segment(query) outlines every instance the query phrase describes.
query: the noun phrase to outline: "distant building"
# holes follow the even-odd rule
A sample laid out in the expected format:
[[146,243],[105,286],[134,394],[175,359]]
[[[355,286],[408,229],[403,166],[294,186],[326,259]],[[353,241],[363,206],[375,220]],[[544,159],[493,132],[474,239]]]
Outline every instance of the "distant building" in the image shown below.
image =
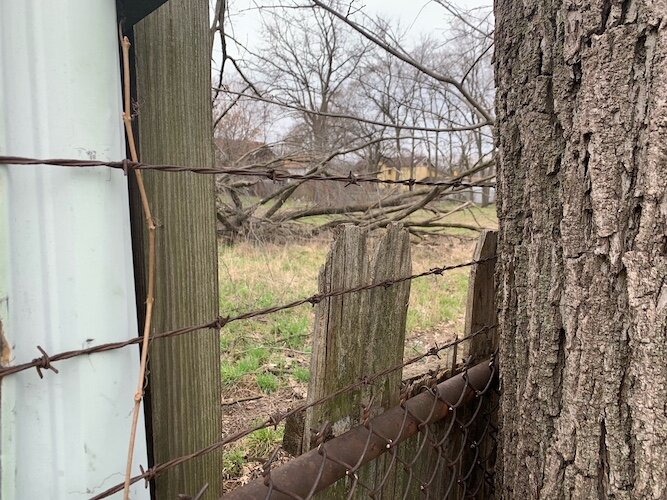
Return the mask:
[[312,158],[305,155],[301,158],[297,156],[293,156],[286,158],[281,161],[279,166],[280,170],[285,171],[291,174],[298,175],[305,175],[311,169],[313,165]]
[[[377,178],[383,180],[389,180],[393,181],[409,179],[412,178],[418,180],[434,179],[440,177],[441,173],[431,162],[427,157],[416,157],[412,159],[408,157],[398,158],[393,158],[383,157],[378,163],[378,169]],[[392,186],[389,183],[385,186]]]
[[[396,158],[382,157],[377,164],[376,174],[378,179],[394,181],[412,179],[419,181],[445,181],[458,177],[462,172],[458,169],[444,171],[434,166],[428,157],[418,156],[411,161],[411,157]],[[490,203],[494,203],[496,198],[496,192],[494,187],[473,186],[467,189],[460,190],[453,198],[472,202],[484,206]],[[470,182],[485,177],[487,174],[479,173],[465,179]],[[397,188],[391,184],[380,184],[386,188]],[[400,185],[404,189],[409,189],[408,185]],[[470,167],[465,166],[464,171]]]

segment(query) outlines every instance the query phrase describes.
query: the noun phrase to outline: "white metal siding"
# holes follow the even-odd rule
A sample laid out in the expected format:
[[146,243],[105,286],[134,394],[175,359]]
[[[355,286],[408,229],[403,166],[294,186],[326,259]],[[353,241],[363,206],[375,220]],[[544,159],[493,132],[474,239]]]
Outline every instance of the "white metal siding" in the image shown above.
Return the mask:
[[[0,166],[0,311],[15,363],[38,357],[37,344],[52,353],[130,338],[137,333],[128,209],[127,180],[120,171],[55,167]],[[115,0],[0,0],[0,151],[4,154],[29,156],[119,159],[124,157]],[[3,499],[83,499],[123,480],[131,420],[131,412],[138,371],[138,347],[129,348],[56,363],[59,374],[47,371],[42,381],[33,369],[2,380],[1,421],[1,491]],[[137,442],[134,473],[140,463],[146,465],[145,437],[142,421]],[[134,487],[133,499],[149,498],[141,482]]]

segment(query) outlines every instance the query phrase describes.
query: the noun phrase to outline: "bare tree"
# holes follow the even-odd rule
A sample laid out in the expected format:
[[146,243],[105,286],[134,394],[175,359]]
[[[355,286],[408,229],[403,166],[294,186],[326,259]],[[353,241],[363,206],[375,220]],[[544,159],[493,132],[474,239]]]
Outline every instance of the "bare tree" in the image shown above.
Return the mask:
[[[470,180],[472,175],[488,187],[493,174],[480,175],[480,171],[489,167],[490,127],[493,119],[489,104],[488,84],[490,72],[476,67],[488,63],[489,37],[483,34],[490,26],[476,17],[453,12],[460,17],[449,47],[428,38],[409,51],[404,34],[384,19],[370,19],[343,2],[308,1],[302,4],[274,4],[264,7],[272,15],[264,17],[264,42],[257,50],[244,47],[228,33],[223,35],[244,51],[244,58],[231,58],[231,67],[238,71],[245,84],[233,90],[225,86],[215,91],[228,96],[230,104],[220,116],[223,121],[235,106],[249,99],[281,109],[290,122],[278,139],[282,150],[270,162],[272,166],[305,173],[333,173],[351,170],[373,173],[381,169],[381,163],[394,162],[401,171],[408,166],[410,179],[418,158],[434,165],[443,175]],[[439,186],[412,190],[408,193],[392,190],[335,187],[335,193],[320,186],[307,188],[316,194],[308,198],[319,204],[329,202],[326,208],[319,206],[290,209],[287,202],[296,193],[306,193],[303,181],[275,186],[250,206],[244,207],[237,190],[247,188],[250,183],[224,179],[223,184],[236,186],[236,203],[220,205],[219,219],[228,229],[230,220],[239,221],[239,210],[245,225],[285,223],[318,214],[337,215],[324,229],[346,221],[377,227],[405,218],[427,207],[434,215],[423,222],[430,227],[440,224],[450,211],[432,203],[446,196],[461,195],[466,189]],[[223,15],[215,29],[225,28]],[[472,48],[465,46],[467,42],[478,44]]]
[[345,96],[347,84],[367,52],[369,44],[350,36],[346,27],[337,21],[332,14],[320,10],[286,9],[275,8],[270,15],[263,18],[263,42],[259,49],[253,53],[250,67],[262,92],[270,94],[273,99],[308,111],[294,111],[295,117],[306,133],[304,138],[311,150],[318,153],[328,152],[345,143],[345,129],[340,127],[339,120],[327,114],[341,109],[340,102]]
[[[213,103],[214,123],[214,139],[218,164],[241,166],[253,163],[258,159],[256,148],[262,149],[267,143],[273,134],[272,123],[275,117],[275,109],[263,102],[237,95],[233,95],[228,92],[219,92]],[[242,81],[236,80],[226,84],[227,90],[237,90],[240,95],[247,86]]]

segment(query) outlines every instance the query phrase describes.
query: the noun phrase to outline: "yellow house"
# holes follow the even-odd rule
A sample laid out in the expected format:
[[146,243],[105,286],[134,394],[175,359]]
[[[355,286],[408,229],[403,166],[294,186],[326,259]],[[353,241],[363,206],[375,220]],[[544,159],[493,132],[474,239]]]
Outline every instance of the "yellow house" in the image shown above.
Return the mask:
[[[434,178],[439,175],[438,171],[427,158],[415,158],[412,168],[410,164],[410,158],[405,158],[401,161],[393,158],[384,158],[378,163],[379,169],[377,178],[383,180],[391,180],[393,181],[413,178],[417,180],[423,180],[429,178]],[[384,184],[385,187],[392,187],[392,184]]]

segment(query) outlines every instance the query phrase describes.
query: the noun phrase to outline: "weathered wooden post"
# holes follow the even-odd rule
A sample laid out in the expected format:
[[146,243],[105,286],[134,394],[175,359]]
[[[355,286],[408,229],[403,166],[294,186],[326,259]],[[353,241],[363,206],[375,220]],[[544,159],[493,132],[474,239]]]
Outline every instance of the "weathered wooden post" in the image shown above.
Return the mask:
[[[308,400],[314,401],[362,378],[402,363],[409,292],[408,283],[323,300],[317,307],[313,341],[312,371]],[[375,495],[387,498],[415,498],[421,495],[422,486],[435,497],[457,498],[461,481],[469,483],[472,479],[463,477],[477,455],[472,443],[485,430],[476,423],[465,430],[446,421],[432,426],[427,433],[421,433],[402,445],[398,451],[399,460],[410,465],[411,474],[407,474],[399,463],[391,464],[391,454],[363,467],[358,473],[361,483],[373,487],[383,484]],[[338,229],[327,261],[320,274],[320,292],[324,293],[402,277],[411,273],[408,233],[396,226],[390,227],[372,248],[369,231],[349,226]],[[371,387],[338,397],[306,412],[305,423],[291,420],[286,431],[286,448],[295,455],[309,450],[328,437],[340,435],[361,421],[362,409],[372,401],[370,416],[399,403],[401,372],[397,372]],[[466,335],[496,324],[493,278],[495,247],[495,232],[483,232],[475,252],[475,259],[483,262],[474,266],[471,271],[466,327]],[[488,357],[494,350],[493,334],[491,330],[459,346],[460,359],[471,356],[477,360]],[[326,499],[348,498],[341,481],[340,487],[327,490]],[[463,408],[456,411],[460,422],[465,422],[473,416],[475,408]],[[359,487],[352,498],[367,498],[368,491]],[[443,440],[450,436],[438,450],[433,445]],[[455,365],[455,359],[443,359],[443,363]],[[484,443],[483,452],[487,454],[493,450]],[[385,474],[391,465],[392,469],[385,479]],[[301,448],[294,442],[301,439]]]
[[[402,362],[410,283],[406,282],[387,287],[382,287],[324,300],[317,305],[313,340],[312,371],[308,400],[313,401],[329,394],[342,387]],[[411,271],[410,245],[408,232],[399,225],[392,225],[387,230],[371,233],[366,229],[346,225],[337,229],[331,250],[319,278],[320,292],[324,293],[407,276]],[[370,408],[369,415],[373,416],[399,403],[402,370],[398,370],[365,389],[338,397],[307,412],[303,429],[303,452],[317,445],[317,431],[325,430],[322,437],[342,434],[361,421],[364,406]],[[368,465],[359,472],[361,480],[369,484],[375,484],[375,476],[384,473],[385,458]],[[327,491],[327,498],[345,497],[341,488]]]
[[471,266],[470,274],[464,335],[468,336],[485,328],[491,329],[486,333],[482,334],[463,344],[463,357],[471,357],[471,365],[475,364],[490,356],[495,350],[497,346],[497,337],[493,327],[497,322],[497,316],[494,278],[495,274],[497,231],[491,230],[486,230],[481,233],[472,259],[481,263]]
[[[139,144],[142,161],[150,163],[170,163],[208,167],[213,163],[211,114],[208,3],[195,0],[170,0],[134,26],[134,51],[136,63]],[[153,331],[158,332],[209,321],[218,315],[217,260],[213,177],[187,173],[145,172],[144,177],[149,199],[157,224],[157,271]],[[152,433],[152,454],[154,463],[160,463],[203,448],[221,437],[219,335],[211,330],[153,343],[149,360],[149,389],[147,402]],[[221,453],[212,453],[182,465],[157,478],[155,486],[156,498],[172,500],[180,494],[194,495],[208,482],[207,498],[217,498],[221,493]],[[141,269],[145,252],[140,248],[144,231],[139,208],[135,213],[139,235],[135,261]],[[139,280],[139,297],[143,289]]]
[[[498,345],[498,338],[495,326],[497,321],[495,274],[497,239],[497,231],[487,230],[480,235],[474,254],[474,260],[481,262],[471,267],[470,275],[464,335],[468,336],[485,329],[489,329],[464,344],[463,352],[468,362],[468,366],[473,366],[494,354]],[[493,470],[495,466],[495,438],[493,434],[497,425],[497,417],[495,409],[497,405],[497,396],[489,395],[475,421],[468,429],[469,439],[475,446],[468,448],[460,464],[465,469],[460,476],[467,475],[467,485],[481,485],[477,498],[487,498],[492,495],[493,487],[487,480],[486,473]],[[473,408],[463,412],[462,418],[468,420],[476,409]],[[472,474],[463,474],[472,469]]]

